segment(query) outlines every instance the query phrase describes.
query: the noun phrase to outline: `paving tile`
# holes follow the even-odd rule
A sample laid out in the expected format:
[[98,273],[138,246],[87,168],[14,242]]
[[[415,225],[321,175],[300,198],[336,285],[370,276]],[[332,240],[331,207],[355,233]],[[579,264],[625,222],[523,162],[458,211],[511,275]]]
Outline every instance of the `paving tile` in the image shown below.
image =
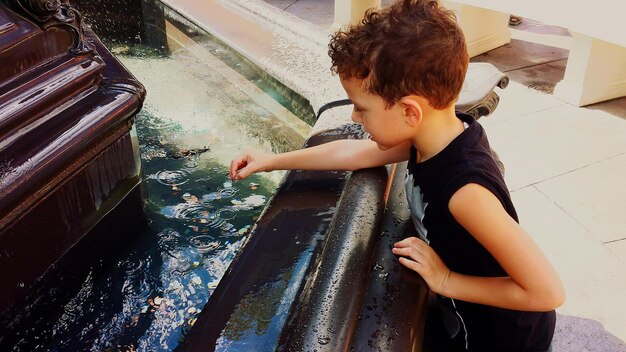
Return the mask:
[[604,111],[610,114],[621,118],[626,120],[626,96],[621,98],[614,99],[587,106],[590,110],[599,110]]
[[626,238],[608,243],[605,244],[606,247],[618,257],[625,263],[626,263]]
[[549,109],[558,106],[566,105],[566,103],[552,96],[530,88],[521,83],[512,80],[504,90],[496,88],[496,92],[500,97],[500,102],[494,113],[480,120],[483,125],[499,123],[515,118],[520,118],[530,114]]
[[[315,25],[326,31],[333,31],[332,27],[334,22],[334,0],[264,0],[265,2],[314,24]],[[393,4],[396,0],[381,0],[381,6],[385,7]]]
[[520,218],[520,222],[547,256],[559,274],[565,286],[567,298],[565,304],[557,310],[561,314],[587,318],[599,321],[609,332],[622,340],[626,340],[626,326],[623,322],[626,315],[626,307],[623,303],[626,299],[626,264],[588,233],[581,225],[535,188],[531,186],[511,193]]
[[334,21],[334,0],[299,0],[285,10],[294,15],[304,19],[325,30],[330,30]]
[[502,122],[484,124],[492,146],[499,154],[507,168],[506,177],[509,187],[514,190],[564,174],[580,168],[621,154],[626,151],[626,121],[622,120],[604,112],[576,108],[565,104],[534,113],[508,119]]
[[[325,30],[329,31],[333,31],[334,15],[334,0],[299,0],[291,3],[294,3],[285,10],[290,13],[306,20]],[[381,6],[384,7],[390,5],[395,1],[392,0],[381,0]]]
[[284,10],[290,6],[298,1],[299,0],[264,0],[265,2],[278,8],[282,10]]
[[547,25],[539,21],[527,18],[523,18],[523,22],[519,25],[515,26],[510,26],[512,29],[530,32],[547,35],[571,36],[568,30],[564,28],[556,26]]
[[563,70],[565,70],[567,65],[568,59],[564,59],[560,60],[554,61],[548,64],[550,66]]
[[541,64],[517,70],[507,72],[507,74],[511,80],[519,83],[525,86],[543,93],[552,94],[556,84],[564,78],[565,70],[548,64]]
[[563,35],[553,34],[539,33],[527,30],[520,30],[511,28],[510,32],[512,40],[518,40],[524,42],[529,42],[549,47],[553,47],[563,49],[568,51],[571,47],[573,39],[570,35],[565,36]]
[[626,351],[626,343],[607,331],[601,323],[595,320],[573,316],[557,314],[556,324],[552,347],[554,352],[621,352]]
[[561,208],[586,228],[589,233],[602,242],[606,242],[626,238],[626,150],[622,155],[594,164],[545,181],[535,185],[539,190],[552,200]]
[[492,63],[502,71],[505,72],[535,65],[564,59],[568,57],[568,50],[516,39],[512,39],[510,43],[501,47],[475,57],[470,61],[477,62],[488,62]]

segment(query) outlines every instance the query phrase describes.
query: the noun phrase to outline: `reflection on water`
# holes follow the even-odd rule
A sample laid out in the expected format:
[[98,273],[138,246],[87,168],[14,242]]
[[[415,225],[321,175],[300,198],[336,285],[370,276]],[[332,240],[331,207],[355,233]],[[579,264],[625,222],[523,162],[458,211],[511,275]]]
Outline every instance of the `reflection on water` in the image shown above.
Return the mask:
[[[144,184],[148,192],[146,214],[149,224],[142,234],[129,233],[121,238],[133,239],[114,251],[92,252],[93,257],[79,273],[60,272],[50,275],[37,294],[12,322],[0,341],[0,350],[48,350],[59,351],[71,349],[100,351],[115,350],[169,351],[176,346],[186,330],[190,328],[248,233],[276,184],[270,180],[256,176],[248,180],[231,183],[227,178],[227,168],[215,160],[209,151],[198,156],[198,167],[191,169],[184,165],[187,160],[168,157],[168,153],[154,154],[155,144],[140,144],[144,170]],[[155,141],[155,130],[142,122],[147,110],[136,120],[140,141]],[[70,288],[57,280],[79,280]],[[171,144],[160,148],[173,148]]]
[[[9,316],[0,317],[0,351],[65,351],[69,350],[116,351],[169,351],[177,346],[198,315],[246,237],[277,184],[277,175],[255,175],[243,181],[231,182],[227,177],[229,160],[246,147],[256,147],[271,151],[283,151],[301,147],[304,137],[297,123],[274,116],[271,107],[258,105],[250,94],[232,84],[232,78],[248,69],[233,57],[228,57],[229,65],[243,67],[240,73],[217,72],[207,65],[205,55],[227,57],[196,28],[179,28],[174,39],[165,27],[183,20],[168,17],[158,3],[129,0],[128,9],[151,15],[131,23],[124,33],[122,19],[129,21],[137,12],[125,18],[123,13],[98,13],[106,19],[106,28],[112,28],[106,44],[147,88],[148,95],[143,108],[135,120],[143,167],[143,186],[148,194],[145,209],[146,225],[140,230],[115,233],[94,245],[74,248],[75,256],[81,257],[78,265],[60,265],[52,269],[33,291],[25,304]],[[191,34],[193,49],[181,44],[181,33]],[[84,3],[87,19],[91,8],[104,2],[91,1]],[[122,213],[117,222],[132,223],[136,219],[126,219]],[[83,1],[75,1],[80,10]],[[98,23],[93,30],[105,27]]]

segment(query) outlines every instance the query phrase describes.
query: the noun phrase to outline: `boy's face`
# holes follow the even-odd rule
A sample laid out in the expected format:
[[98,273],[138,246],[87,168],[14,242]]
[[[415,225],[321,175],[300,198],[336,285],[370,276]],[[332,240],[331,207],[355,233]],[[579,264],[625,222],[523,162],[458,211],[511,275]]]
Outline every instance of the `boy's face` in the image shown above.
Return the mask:
[[405,120],[404,109],[397,103],[387,109],[384,100],[380,96],[367,92],[362,89],[363,80],[352,78],[345,79],[340,78],[343,87],[354,106],[351,118],[355,122],[362,124],[365,131],[369,133],[373,141],[377,143],[379,149],[386,150],[396,146],[406,141],[411,139],[410,129]]

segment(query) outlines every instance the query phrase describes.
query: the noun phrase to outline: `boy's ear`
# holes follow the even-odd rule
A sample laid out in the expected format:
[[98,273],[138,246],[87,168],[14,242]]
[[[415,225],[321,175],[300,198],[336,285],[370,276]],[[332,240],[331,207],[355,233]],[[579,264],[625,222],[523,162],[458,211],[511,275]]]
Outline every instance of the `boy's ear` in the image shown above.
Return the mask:
[[401,97],[400,102],[404,112],[405,120],[410,127],[414,127],[420,124],[422,120],[423,116],[423,110],[421,105],[419,101],[413,97],[409,96],[406,96],[402,98]]

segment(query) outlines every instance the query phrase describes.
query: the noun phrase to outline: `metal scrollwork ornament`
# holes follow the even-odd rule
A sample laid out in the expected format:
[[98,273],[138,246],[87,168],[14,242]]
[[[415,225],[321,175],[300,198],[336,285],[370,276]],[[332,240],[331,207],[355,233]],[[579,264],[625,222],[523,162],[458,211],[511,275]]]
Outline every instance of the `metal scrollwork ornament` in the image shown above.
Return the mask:
[[36,16],[38,20],[42,22],[46,22],[50,18],[57,12],[61,5],[61,0],[28,0],[26,1],[16,1],[19,3],[23,3],[27,6],[24,10],[30,10],[31,13]]
[[74,54],[85,54],[94,52],[93,44],[89,42],[84,33],[81,14],[69,4],[68,0],[7,0],[12,6],[30,19],[34,20],[44,29],[52,27],[63,27],[67,29],[72,33],[73,44],[69,51]]

